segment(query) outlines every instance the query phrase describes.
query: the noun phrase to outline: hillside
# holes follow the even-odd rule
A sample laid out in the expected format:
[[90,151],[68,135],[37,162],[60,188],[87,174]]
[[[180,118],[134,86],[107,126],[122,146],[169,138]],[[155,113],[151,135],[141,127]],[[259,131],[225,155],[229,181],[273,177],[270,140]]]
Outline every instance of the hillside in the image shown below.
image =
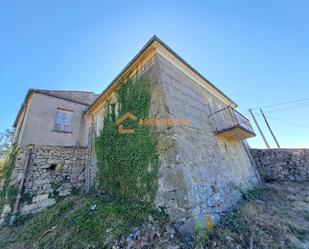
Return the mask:
[[[200,230],[197,226],[197,235],[194,241],[183,241],[177,230],[165,225],[165,217],[159,212],[137,204],[131,204],[115,200],[101,199],[95,196],[75,196],[68,198],[45,212],[34,217],[29,217],[19,220],[15,227],[6,227],[1,229],[0,236],[0,248],[11,249],[19,248],[23,249],[42,248],[106,248],[114,244],[118,244],[118,248],[216,248],[224,249],[231,248],[257,248],[261,249],[276,248],[299,248],[308,249],[309,245],[309,183],[274,182],[244,194],[243,200],[235,211],[226,215],[220,224],[211,231]],[[133,235],[123,237],[115,241],[123,235],[127,235],[134,231]],[[141,229],[133,229],[141,225]],[[125,244],[130,246],[120,246]]]
[[205,241],[208,248],[218,248],[222,249],[239,248],[249,248],[268,249],[285,248],[294,249],[298,248],[309,249],[309,182],[303,183],[279,182],[273,182],[266,184],[260,188],[244,195],[244,199],[239,208],[232,213],[228,214],[219,226],[211,233],[207,236]]

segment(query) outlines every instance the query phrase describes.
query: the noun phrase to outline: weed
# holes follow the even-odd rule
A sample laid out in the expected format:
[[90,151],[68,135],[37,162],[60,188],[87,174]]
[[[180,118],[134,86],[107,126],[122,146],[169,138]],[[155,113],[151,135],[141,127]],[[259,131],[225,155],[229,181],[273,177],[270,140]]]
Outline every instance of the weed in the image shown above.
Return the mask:
[[194,223],[195,227],[195,232],[196,242],[196,246],[204,246],[208,243],[211,238],[212,232],[213,234],[213,229],[204,228],[200,222],[197,221]]
[[[44,212],[38,215],[25,217],[18,217],[15,228],[16,235],[14,242],[12,239],[11,243],[21,243],[25,245],[35,245],[39,248],[87,248],[91,245],[95,246],[99,248],[104,248],[104,244],[107,238],[113,237],[115,238],[130,232],[134,228],[142,224],[150,215],[156,219],[164,219],[165,215],[144,204],[113,200],[97,196],[90,196],[80,195],[70,197],[49,208]],[[9,245],[10,241],[5,243]]]
[[2,209],[4,204],[8,203],[8,204],[12,205],[15,201],[16,196],[17,192],[17,187],[13,186],[10,185],[10,181],[12,173],[15,167],[16,158],[17,154],[16,145],[13,145],[11,150],[7,157],[2,161],[1,160],[0,177],[0,182],[2,182],[2,184],[0,192],[0,212]]
[[295,224],[288,223],[288,226],[292,233],[296,235],[300,240],[305,241],[309,239],[309,232],[308,230],[298,226]]

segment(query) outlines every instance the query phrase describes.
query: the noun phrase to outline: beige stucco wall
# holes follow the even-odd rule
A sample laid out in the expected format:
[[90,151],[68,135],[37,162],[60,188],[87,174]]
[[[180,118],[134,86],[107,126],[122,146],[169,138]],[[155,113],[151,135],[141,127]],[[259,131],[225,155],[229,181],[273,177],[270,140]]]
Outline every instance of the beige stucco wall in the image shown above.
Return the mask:
[[[18,145],[28,145],[28,144],[56,146],[87,146],[87,138],[88,130],[86,126],[84,114],[88,106],[76,103],[62,99],[38,93],[34,93],[26,111],[26,115],[21,130],[18,140]],[[54,131],[55,125],[55,120],[57,108],[67,109],[73,111],[72,122],[72,133],[66,133]]]

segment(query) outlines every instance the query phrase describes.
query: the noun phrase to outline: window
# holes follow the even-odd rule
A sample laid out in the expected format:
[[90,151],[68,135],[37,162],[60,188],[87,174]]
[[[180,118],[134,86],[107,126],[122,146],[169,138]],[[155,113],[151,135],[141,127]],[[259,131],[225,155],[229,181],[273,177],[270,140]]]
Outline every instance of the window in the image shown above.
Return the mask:
[[55,128],[56,131],[67,132],[71,132],[72,130],[71,131],[72,116],[73,112],[72,111],[62,110],[58,109],[56,113]]
[[100,116],[97,116],[96,118],[96,122],[95,127],[97,137],[100,133],[101,128],[102,124]]
[[115,121],[116,119],[116,103],[112,103],[114,104],[111,104],[111,115],[112,121]]

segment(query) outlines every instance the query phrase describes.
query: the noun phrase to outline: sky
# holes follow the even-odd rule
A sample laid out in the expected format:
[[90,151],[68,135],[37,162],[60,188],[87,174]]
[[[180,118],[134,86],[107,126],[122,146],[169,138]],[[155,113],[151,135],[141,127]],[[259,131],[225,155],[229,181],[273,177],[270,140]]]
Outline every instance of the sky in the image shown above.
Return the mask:
[[[239,105],[238,110],[252,120],[247,111],[251,107],[270,145],[276,146],[259,111],[262,107],[273,131],[282,147],[309,147],[309,1],[273,1],[269,0],[251,1],[226,0],[214,1],[175,0],[137,1],[96,1],[92,0],[86,1],[73,0],[31,1],[0,0],[0,132],[11,127],[20,107],[29,88],[95,91],[99,94],[135,55],[152,36],[156,35],[222,91]],[[266,146],[253,123],[257,136],[248,140],[252,147],[262,148]]]

